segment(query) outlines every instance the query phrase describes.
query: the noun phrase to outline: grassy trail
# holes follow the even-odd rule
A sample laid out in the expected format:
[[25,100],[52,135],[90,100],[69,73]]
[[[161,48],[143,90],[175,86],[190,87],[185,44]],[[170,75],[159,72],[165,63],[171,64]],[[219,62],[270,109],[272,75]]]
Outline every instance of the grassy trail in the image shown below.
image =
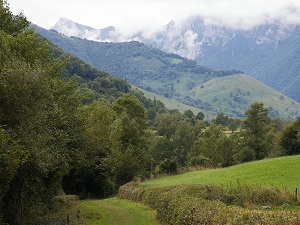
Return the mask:
[[125,200],[121,200],[117,198],[108,198],[110,199],[98,200],[85,200],[81,201],[81,218],[85,225],[159,225],[160,223],[155,219],[156,215],[156,211],[151,209],[144,205]]

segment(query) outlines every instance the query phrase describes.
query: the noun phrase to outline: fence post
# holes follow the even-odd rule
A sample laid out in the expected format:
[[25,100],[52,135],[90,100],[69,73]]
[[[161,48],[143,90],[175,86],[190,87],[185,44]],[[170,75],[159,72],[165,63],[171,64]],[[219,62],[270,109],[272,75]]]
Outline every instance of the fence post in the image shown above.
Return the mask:
[[297,202],[298,191],[296,187],[295,192],[295,198]]
[[68,214],[67,216],[67,222],[69,225],[70,222],[70,218]]

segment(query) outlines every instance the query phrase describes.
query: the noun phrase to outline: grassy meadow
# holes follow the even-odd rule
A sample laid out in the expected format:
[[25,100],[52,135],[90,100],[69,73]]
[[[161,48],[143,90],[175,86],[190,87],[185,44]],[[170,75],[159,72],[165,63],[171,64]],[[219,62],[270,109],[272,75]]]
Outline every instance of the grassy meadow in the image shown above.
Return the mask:
[[287,190],[290,192],[294,192],[295,188],[300,188],[300,155],[295,156],[280,157],[236,165],[231,167],[214,169],[209,169],[181,174],[172,176],[167,176],[156,179],[146,181],[140,184],[141,186],[146,187],[169,186],[185,184],[212,184],[219,185],[226,187],[242,185],[253,186],[268,186],[275,187],[281,190]]

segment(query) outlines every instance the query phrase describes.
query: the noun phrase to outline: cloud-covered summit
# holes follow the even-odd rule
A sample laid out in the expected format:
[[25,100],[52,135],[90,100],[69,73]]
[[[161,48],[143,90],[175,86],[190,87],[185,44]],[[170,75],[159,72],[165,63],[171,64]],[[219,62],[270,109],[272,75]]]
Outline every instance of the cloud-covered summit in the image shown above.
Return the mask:
[[28,19],[34,23],[45,28],[50,28],[59,18],[64,17],[68,18],[81,24],[86,24],[92,27],[101,28],[111,26],[115,26],[123,33],[129,36],[141,30],[149,33],[153,33],[172,20],[179,21],[185,20],[192,16],[201,16],[205,19],[206,23],[221,23],[228,27],[243,29],[249,29],[260,24],[269,23],[276,21],[283,23],[294,24],[300,24],[300,0],[215,0],[125,0],[116,0],[112,1],[100,0],[99,1],[93,0],[54,0],[50,1],[30,0],[25,1],[17,0],[9,0],[10,5],[13,12],[17,13],[23,10]]

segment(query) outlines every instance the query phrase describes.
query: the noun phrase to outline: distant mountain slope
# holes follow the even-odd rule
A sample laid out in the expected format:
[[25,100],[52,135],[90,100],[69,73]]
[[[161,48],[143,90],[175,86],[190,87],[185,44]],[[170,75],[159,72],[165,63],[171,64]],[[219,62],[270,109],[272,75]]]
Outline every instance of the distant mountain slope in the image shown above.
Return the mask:
[[[201,109],[201,110],[210,111],[217,113],[223,112],[232,117],[242,117],[245,109],[249,107],[251,103],[258,100],[264,102],[266,106],[270,108],[272,115],[284,118],[296,118],[300,110],[300,105],[287,97],[283,96],[279,93],[257,81],[245,75],[241,75],[241,71],[217,71],[197,65],[195,61],[190,60],[174,54],[168,54],[160,50],[148,47],[140,42],[114,43],[103,43],[72,37],[63,36],[56,32],[46,30],[36,27],[36,31],[53,43],[59,46],[65,51],[70,53],[80,58],[98,69],[109,72],[111,74],[126,79],[129,83],[144,89]],[[247,83],[247,88],[240,86],[244,83]],[[274,96],[273,101],[269,100],[269,96]]]
[[195,60],[200,64],[214,69],[223,70],[233,69],[240,70],[299,102],[300,102],[300,65],[299,61],[300,57],[300,26],[290,25],[285,25],[276,23],[261,25],[248,30],[234,29],[220,25],[212,25],[207,23],[200,17],[195,16],[179,23],[172,21],[150,37],[144,37],[143,32],[139,32],[131,37],[125,37],[121,34],[116,32],[116,28],[112,28],[105,38],[99,36],[95,38],[92,34],[101,30],[95,30],[87,32],[87,28],[82,28],[83,25],[78,24],[68,20],[60,20],[54,28],[60,32],[70,36],[75,36],[99,41],[108,40],[116,42],[122,40],[140,40],[149,46],[153,46],[170,53],[174,53]]
[[227,28],[221,25],[207,25],[200,17],[193,17],[180,24],[174,23],[170,23],[166,26],[151,39],[143,39],[144,42],[160,48],[160,49],[185,56],[195,60],[202,65],[221,70],[234,69],[238,69],[261,81],[271,87],[300,102],[300,65],[299,61],[300,57],[300,26],[276,24],[268,24],[255,27],[249,30],[240,30]]

